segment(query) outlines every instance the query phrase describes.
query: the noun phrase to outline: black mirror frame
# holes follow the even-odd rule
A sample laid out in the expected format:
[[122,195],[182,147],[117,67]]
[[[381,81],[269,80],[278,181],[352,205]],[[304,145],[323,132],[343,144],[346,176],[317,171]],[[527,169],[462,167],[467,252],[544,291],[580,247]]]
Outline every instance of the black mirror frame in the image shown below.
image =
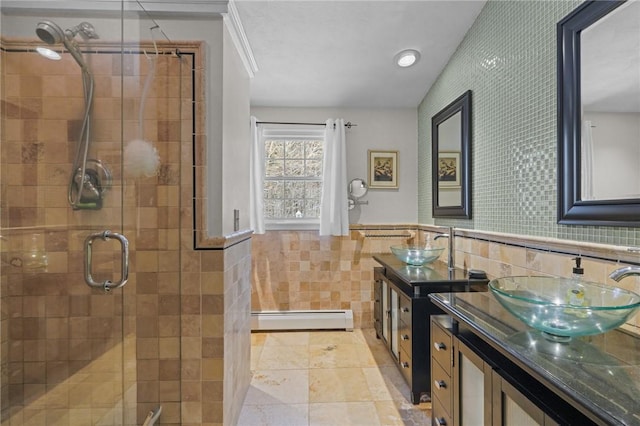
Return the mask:
[[[471,146],[472,138],[471,134],[472,128],[471,122],[472,112],[472,92],[469,90],[448,105],[438,113],[432,117],[432,206],[433,208],[432,213],[433,217],[471,219]],[[438,126],[452,116],[461,111],[461,166],[460,170],[461,176],[461,206],[439,206],[438,160]]]
[[581,200],[581,109],[580,76],[580,32],[626,2],[617,0],[599,0],[585,2],[557,24],[558,42],[557,46],[558,60],[557,68],[558,100],[558,223],[569,225],[626,226],[635,227],[640,226],[640,199],[616,200]]

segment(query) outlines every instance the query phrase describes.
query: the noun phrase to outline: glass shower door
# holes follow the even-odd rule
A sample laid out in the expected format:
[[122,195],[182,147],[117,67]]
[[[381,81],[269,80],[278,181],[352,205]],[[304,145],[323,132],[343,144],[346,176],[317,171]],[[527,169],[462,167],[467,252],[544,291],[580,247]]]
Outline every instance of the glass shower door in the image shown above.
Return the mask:
[[[132,231],[124,225],[125,209],[122,173],[122,59],[120,38],[122,23],[122,6],[116,2],[92,2],[96,9],[107,7],[110,13],[68,9],[68,2],[47,2],[46,8],[29,9],[30,1],[21,8],[17,2],[2,2],[0,28],[2,35],[2,127],[0,159],[1,187],[0,246],[2,255],[0,293],[2,306],[1,377],[1,425],[102,425],[135,424],[135,339],[126,340],[126,300],[130,288],[126,286],[128,245],[125,238]],[[108,49],[104,43],[113,40]]]
[[[184,27],[184,20],[155,21],[139,2],[107,0],[26,2],[0,0],[0,98],[2,105],[0,128],[0,251],[0,425],[141,425],[149,412],[163,406],[162,421],[179,424],[181,413],[181,223],[182,163],[193,142],[193,118],[196,43],[170,41],[166,34]],[[127,248],[129,253],[128,281],[120,287],[127,275]]]

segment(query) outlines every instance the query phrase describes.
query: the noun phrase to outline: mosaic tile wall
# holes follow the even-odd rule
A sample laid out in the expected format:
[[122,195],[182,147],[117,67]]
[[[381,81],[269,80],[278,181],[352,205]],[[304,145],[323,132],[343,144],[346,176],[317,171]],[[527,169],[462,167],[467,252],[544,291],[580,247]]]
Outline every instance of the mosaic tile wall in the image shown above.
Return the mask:
[[[556,24],[582,1],[491,1],[486,5],[452,58],[419,107],[419,222],[491,231],[640,247],[640,228],[592,227],[557,225],[557,190],[556,59]],[[469,88],[473,93],[473,144],[472,155],[473,167],[472,220],[435,219],[431,218],[431,117]]]

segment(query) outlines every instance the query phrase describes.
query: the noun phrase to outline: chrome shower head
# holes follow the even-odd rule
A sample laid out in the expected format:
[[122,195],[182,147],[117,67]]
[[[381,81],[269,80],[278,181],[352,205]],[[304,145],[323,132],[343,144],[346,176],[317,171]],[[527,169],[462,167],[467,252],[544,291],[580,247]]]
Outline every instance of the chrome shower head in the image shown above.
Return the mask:
[[99,38],[93,26],[87,22],[83,22],[69,29],[64,30],[59,26],[50,20],[45,20],[38,23],[36,27],[36,34],[42,41],[50,45],[58,44],[62,43],[83,70],[83,71],[90,72],[83,59],[82,54],[77,44],[74,39],[78,33],[85,40]]
[[83,22],[69,29],[64,30],[59,26],[53,22],[48,20],[45,20],[38,23],[36,27],[36,33],[39,38],[46,43],[51,45],[65,42],[71,40],[78,34],[84,39],[95,39],[99,38],[93,25],[87,22]]
[[65,32],[56,24],[50,21],[42,21],[37,24],[36,29],[36,33],[39,38],[44,42],[50,45],[61,43],[65,43],[66,36]]

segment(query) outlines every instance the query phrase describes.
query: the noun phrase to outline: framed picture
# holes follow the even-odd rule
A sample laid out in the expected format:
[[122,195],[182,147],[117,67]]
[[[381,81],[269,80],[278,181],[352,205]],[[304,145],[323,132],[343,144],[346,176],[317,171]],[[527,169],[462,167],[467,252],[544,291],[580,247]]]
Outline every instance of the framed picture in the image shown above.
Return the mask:
[[438,154],[438,183],[440,188],[459,188],[461,184],[460,167],[461,153],[458,151],[446,152],[448,151],[440,151]]
[[369,188],[388,189],[398,189],[398,175],[399,171],[398,166],[398,151],[382,151],[368,150],[369,168]]

